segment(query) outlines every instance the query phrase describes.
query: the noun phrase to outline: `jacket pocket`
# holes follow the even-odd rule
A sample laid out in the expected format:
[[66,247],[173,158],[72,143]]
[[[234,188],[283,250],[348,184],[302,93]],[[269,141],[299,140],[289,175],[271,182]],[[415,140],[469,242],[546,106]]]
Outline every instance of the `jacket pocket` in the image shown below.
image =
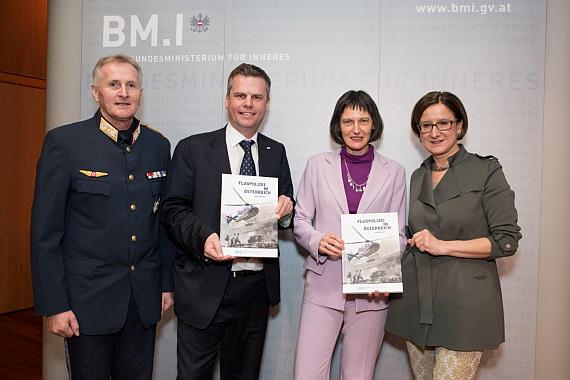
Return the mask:
[[94,277],[96,268],[99,266],[98,262],[78,258],[71,256],[64,256],[64,268],[66,272],[73,274],[81,275],[85,277],[92,278]]
[[194,273],[201,271],[202,271],[202,268],[200,264],[194,262],[194,261],[186,259],[184,264],[184,268],[185,272],[189,274]]
[[309,255],[305,260],[304,268],[321,276],[323,272],[327,263],[327,262],[321,264],[317,264],[315,260]]
[[108,196],[110,195],[110,187],[109,183],[99,181],[79,180],[75,180],[73,183],[72,188],[78,192],[84,193],[97,194]]
[[483,272],[478,272],[473,275],[473,278],[477,280],[485,280],[487,278],[487,274]]
[[476,182],[478,183],[461,183],[460,187],[461,189],[461,193],[463,194],[467,193],[480,192],[484,191],[484,184],[480,183]]
[[156,197],[161,195],[162,189],[163,180],[154,180],[150,183],[152,195]]

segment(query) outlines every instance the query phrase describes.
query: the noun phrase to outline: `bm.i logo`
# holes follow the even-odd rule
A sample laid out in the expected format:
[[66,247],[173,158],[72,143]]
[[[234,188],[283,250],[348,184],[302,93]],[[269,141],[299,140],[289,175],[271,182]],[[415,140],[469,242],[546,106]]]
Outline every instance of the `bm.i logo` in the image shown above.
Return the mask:
[[[130,29],[126,31],[126,22],[124,17],[117,15],[109,15],[103,16],[103,47],[119,47],[124,45],[126,41],[128,32],[129,38],[129,46],[136,47],[139,41],[147,41],[150,37],[150,45],[154,47],[159,46],[182,46],[183,41],[184,21],[184,14],[176,14],[174,26],[174,34],[163,38],[159,41],[158,31],[159,31],[159,14],[151,14],[145,25],[137,15],[130,15]],[[206,32],[209,28],[211,22],[209,17],[201,13],[197,15],[193,15],[189,22],[190,28],[193,32],[199,33]]]

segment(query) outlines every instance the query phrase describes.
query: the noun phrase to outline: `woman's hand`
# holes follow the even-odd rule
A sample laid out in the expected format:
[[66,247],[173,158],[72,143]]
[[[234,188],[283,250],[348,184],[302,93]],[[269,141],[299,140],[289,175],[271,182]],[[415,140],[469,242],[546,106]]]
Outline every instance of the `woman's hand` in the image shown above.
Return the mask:
[[377,290],[376,291],[368,293],[368,297],[371,298],[375,299],[377,301],[381,299],[383,297],[388,298],[390,294],[389,292],[381,292]]
[[490,257],[491,249],[491,244],[489,239],[485,237],[468,240],[451,240],[449,241],[437,239],[429,230],[425,229],[414,234],[411,239],[408,239],[408,244],[412,247],[416,246],[421,252],[426,252],[434,256],[449,256],[472,259],[476,258],[481,259]]
[[319,253],[333,257],[340,257],[344,248],[344,241],[340,237],[336,235],[331,233],[326,233],[322,238],[319,243],[319,247],[318,249]]
[[443,250],[443,241],[438,239],[427,229],[423,229],[413,235],[411,239],[408,239],[408,244],[412,247],[416,246],[421,252],[427,252],[435,256],[441,255],[445,254]]

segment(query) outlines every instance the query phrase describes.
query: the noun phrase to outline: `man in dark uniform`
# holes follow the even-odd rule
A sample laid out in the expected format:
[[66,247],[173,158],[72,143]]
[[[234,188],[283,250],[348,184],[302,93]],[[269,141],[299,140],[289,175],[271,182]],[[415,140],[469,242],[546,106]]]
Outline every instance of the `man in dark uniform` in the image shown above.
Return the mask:
[[75,379],[151,379],[152,373],[156,325],[162,313],[173,304],[173,285],[172,270],[174,250],[159,222],[158,211],[163,185],[170,160],[170,145],[167,139],[135,118],[141,97],[141,70],[138,64],[127,56],[116,55],[100,58],[93,71],[92,95],[99,107],[93,118],[54,129],[47,133],[37,168],[35,195],[32,211],[31,246],[32,275],[36,310],[47,317],[49,332],[66,338],[70,375]]
[[[220,241],[221,173],[278,177],[278,204],[275,211],[281,228],[291,227],[293,187],[284,146],[258,132],[269,105],[270,79],[262,69],[253,65],[241,64],[230,73],[225,103],[228,115],[228,124],[222,129],[189,137],[181,141],[175,151],[161,214],[161,218],[177,247],[175,263],[176,299],[175,311],[178,318],[177,352],[179,380],[196,379],[211,379],[216,356],[220,352],[221,379],[258,379],[270,305],[276,305],[280,300],[278,259],[235,259],[223,253]],[[230,240],[230,245],[237,246],[241,244],[237,235]]]

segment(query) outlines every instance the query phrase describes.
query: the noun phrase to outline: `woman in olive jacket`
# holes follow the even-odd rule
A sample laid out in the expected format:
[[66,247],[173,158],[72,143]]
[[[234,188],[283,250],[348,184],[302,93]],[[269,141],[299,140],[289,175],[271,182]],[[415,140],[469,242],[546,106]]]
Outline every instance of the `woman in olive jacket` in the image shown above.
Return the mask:
[[474,377],[483,350],[495,348],[504,341],[504,323],[501,291],[495,259],[514,255],[521,237],[514,201],[514,194],[504,176],[501,165],[494,156],[484,157],[467,152],[458,142],[467,133],[468,121],[463,104],[455,95],[447,92],[430,92],[422,97],[414,107],[411,120],[412,129],[430,155],[411,176],[409,214],[409,244],[402,261],[404,291],[403,295],[393,295],[386,325],[386,330],[405,339],[415,379],[470,379]]

